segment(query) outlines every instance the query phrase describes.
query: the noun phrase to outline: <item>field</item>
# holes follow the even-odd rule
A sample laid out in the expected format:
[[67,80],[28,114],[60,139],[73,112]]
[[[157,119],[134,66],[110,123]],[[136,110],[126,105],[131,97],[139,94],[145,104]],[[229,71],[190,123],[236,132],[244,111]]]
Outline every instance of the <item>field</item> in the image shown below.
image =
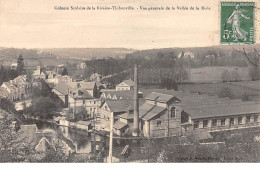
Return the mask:
[[[197,93],[213,95],[218,95],[221,89],[225,87],[230,88],[232,91],[234,99],[241,99],[245,94],[250,96],[253,97],[259,97],[260,95],[260,90],[258,90],[251,88],[237,85],[234,83],[210,83],[208,84],[187,84],[179,85],[178,88],[181,91],[189,91],[193,93]],[[246,83],[250,84],[252,82],[250,81]]]
[[[190,71],[190,80],[188,81],[195,83],[200,83],[217,82],[222,81],[221,77],[223,72],[223,71],[227,70],[231,72],[232,71],[234,71],[236,67],[228,66],[218,66],[214,67],[210,67],[196,68],[192,68]],[[238,67],[237,70],[238,75],[239,73],[240,80],[246,81],[244,80],[250,80],[250,78],[248,74],[248,68],[246,67]]]
[[259,90],[260,92],[260,81],[253,81],[247,82],[249,81],[244,81],[242,82],[236,82],[232,83],[232,84],[248,88],[253,88],[251,89]]

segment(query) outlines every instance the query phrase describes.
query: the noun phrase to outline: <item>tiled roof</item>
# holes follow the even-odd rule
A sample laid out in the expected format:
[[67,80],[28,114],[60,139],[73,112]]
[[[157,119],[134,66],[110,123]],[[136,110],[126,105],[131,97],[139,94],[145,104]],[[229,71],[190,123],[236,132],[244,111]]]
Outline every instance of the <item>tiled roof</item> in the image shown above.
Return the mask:
[[[126,100],[106,100],[106,102],[108,106],[112,112],[123,112],[129,110],[133,110],[134,108],[134,100],[130,99],[129,100],[125,99]],[[139,105],[142,105],[145,101],[144,99],[139,99]]]
[[147,121],[150,120],[157,115],[158,115],[167,109],[165,107],[157,106],[153,106],[153,108],[148,111],[147,112],[142,118],[141,116],[142,119]]
[[147,103],[144,103],[144,104],[140,106],[139,111],[139,116],[142,117],[154,107],[155,105]]
[[222,106],[211,107],[197,108],[190,107],[185,109],[185,106],[184,109],[185,111],[190,114],[192,119],[207,118],[222,117],[226,116],[239,115],[243,115],[256,113],[260,113],[260,104],[249,104],[245,102],[237,105],[236,104],[232,105]]
[[120,117],[126,119],[133,119],[134,115],[133,113],[129,113],[128,112],[118,115]]
[[78,87],[78,83],[80,86],[79,88],[84,89],[94,89],[95,85],[95,82],[88,82],[82,81],[80,82],[68,82],[68,85],[74,89],[77,89]]
[[174,95],[165,94],[161,93],[153,92],[147,96],[146,99],[152,100],[156,100],[156,101],[165,103],[169,101],[174,98]]
[[75,99],[91,99],[95,98],[88,93],[89,92],[83,91],[80,90],[80,95],[77,90],[76,95],[75,93],[72,97]]
[[21,85],[28,83],[26,80],[26,77],[24,76],[19,76],[14,79],[15,83],[17,83]]
[[127,84],[129,86],[134,86],[134,81],[130,80],[124,80],[124,81],[119,84],[119,85],[123,83]]
[[65,95],[69,94],[69,90],[70,88],[66,83],[62,82],[59,82],[61,83],[57,83],[59,84],[53,88],[60,92],[64,94]]
[[[244,102],[240,100],[236,99],[237,100],[232,100],[228,98],[220,98],[216,96],[212,96],[205,94],[199,95],[201,94],[197,94],[186,92],[174,91],[172,90],[156,89],[157,92],[163,93],[175,96],[176,97],[181,101],[181,105],[184,109],[184,111],[191,115],[191,119],[207,118],[220,117],[238,115],[243,115],[255,113],[259,113],[260,111],[260,103],[250,102]],[[146,97],[149,97],[147,98],[155,99],[157,95],[155,95],[152,93]],[[142,107],[141,105],[140,109],[140,113],[141,115],[145,112],[141,111]],[[145,105],[148,106],[143,110],[147,110],[149,109],[149,105]],[[144,94],[148,93],[148,90],[144,90]],[[166,100],[168,99],[163,99]]]
[[118,100],[121,96],[123,100],[124,99],[132,99],[134,95],[134,91],[132,90],[123,90],[121,91],[106,91],[102,93],[104,93],[106,97],[110,94],[111,96],[112,99],[115,95],[116,96]]
[[9,90],[12,90],[10,91],[15,92],[17,88],[17,87],[9,82],[3,82],[3,84],[5,84]]

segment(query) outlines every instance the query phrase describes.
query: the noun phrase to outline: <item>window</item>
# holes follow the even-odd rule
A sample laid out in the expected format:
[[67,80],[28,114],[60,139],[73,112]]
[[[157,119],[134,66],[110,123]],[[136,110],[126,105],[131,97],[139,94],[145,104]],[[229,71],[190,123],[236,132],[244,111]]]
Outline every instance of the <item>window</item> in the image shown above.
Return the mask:
[[221,126],[225,126],[225,118],[222,118],[221,121]]
[[242,117],[238,117],[238,124],[242,124]]
[[109,121],[109,117],[107,117],[106,120]]
[[161,126],[161,121],[157,121],[157,126]]
[[85,104],[85,100],[83,100],[83,104]]
[[258,122],[259,115],[254,115],[254,122]]
[[246,123],[250,123],[250,120],[251,116],[246,116]]
[[217,126],[217,119],[213,119],[212,122],[212,126],[215,127]]
[[203,128],[206,128],[208,125],[208,120],[203,120]]
[[107,106],[105,106],[105,110],[108,110]]
[[194,129],[198,128],[199,126],[199,121],[194,121]]
[[94,104],[96,104],[96,101],[94,101]]
[[175,107],[172,107],[171,110],[171,118],[175,118],[176,116],[176,111]]
[[234,125],[234,118],[230,118],[230,125]]

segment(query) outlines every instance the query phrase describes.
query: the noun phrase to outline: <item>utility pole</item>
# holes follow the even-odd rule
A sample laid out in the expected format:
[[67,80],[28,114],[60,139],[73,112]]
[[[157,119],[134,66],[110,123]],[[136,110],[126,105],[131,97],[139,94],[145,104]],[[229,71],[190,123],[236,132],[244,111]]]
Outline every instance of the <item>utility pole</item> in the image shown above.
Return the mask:
[[109,153],[108,162],[111,163],[112,163],[112,158],[113,154],[112,156],[113,144],[113,129],[114,119],[114,115],[112,111],[111,116],[111,118],[110,123],[111,121],[110,126],[110,138],[109,149]]
[[94,155],[96,155],[96,140],[95,136],[96,138],[95,131],[95,112],[93,110],[93,119],[94,127],[93,132],[94,130]]

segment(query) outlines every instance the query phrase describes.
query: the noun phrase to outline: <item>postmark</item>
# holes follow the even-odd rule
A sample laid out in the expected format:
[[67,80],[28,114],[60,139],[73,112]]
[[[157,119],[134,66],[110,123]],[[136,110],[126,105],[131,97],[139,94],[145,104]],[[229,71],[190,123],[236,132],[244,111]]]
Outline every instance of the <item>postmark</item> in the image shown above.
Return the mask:
[[220,36],[221,34],[220,40],[221,44],[253,44],[255,41],[255,15],[254,11],[255,7],[255,2],[221,2],[220,5],[220,21],[221,19],[220,26]]

